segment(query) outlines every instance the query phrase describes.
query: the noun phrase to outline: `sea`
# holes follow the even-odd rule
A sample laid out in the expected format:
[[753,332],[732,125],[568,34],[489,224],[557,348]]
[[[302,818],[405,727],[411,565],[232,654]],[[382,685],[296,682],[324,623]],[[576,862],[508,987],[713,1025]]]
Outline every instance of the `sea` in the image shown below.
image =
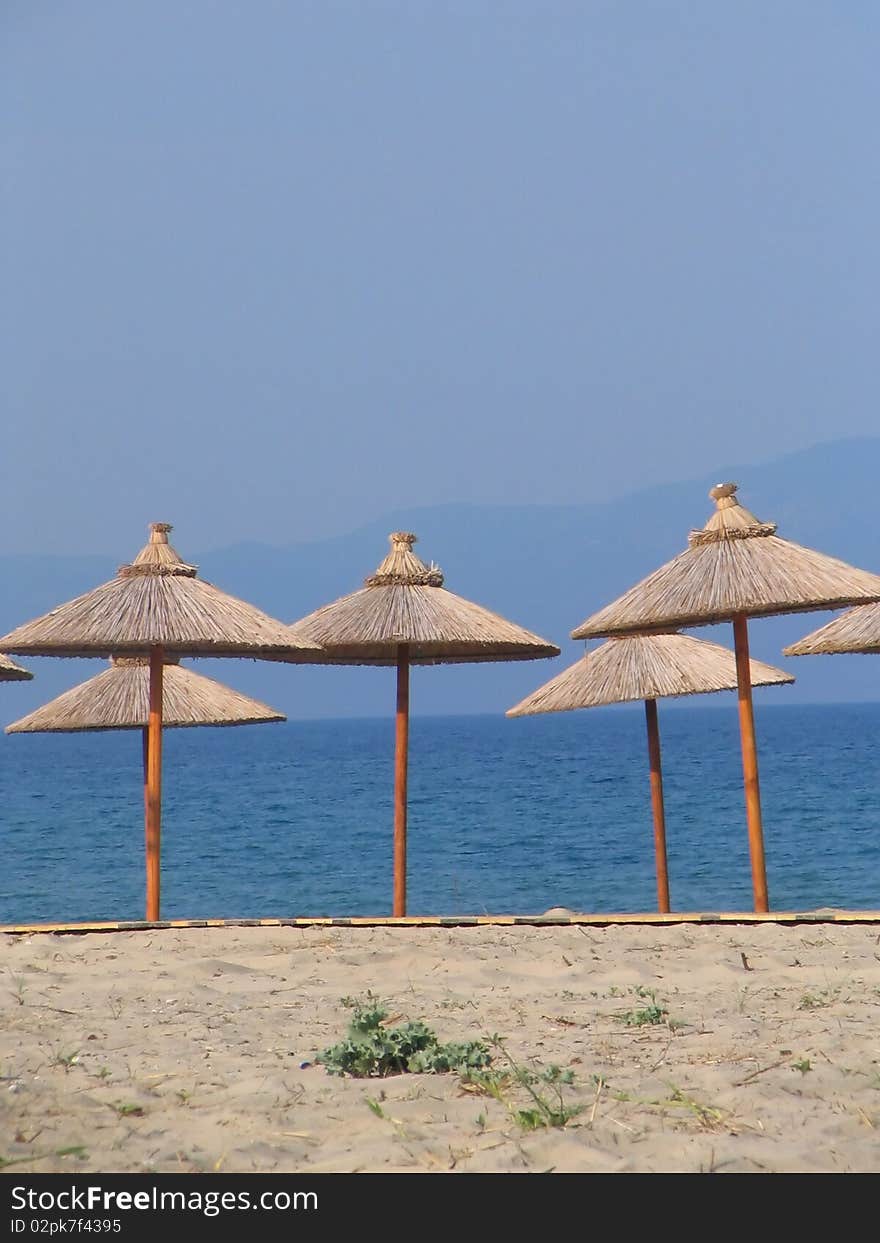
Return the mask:
[[[540,913],[556,905],[584,912],[636,912],[657,909],[644,716],[638,706],[510,720],[502,716],[416,717],[412,719],[409,794],[409,913],[416,914]],[[162,891],[162,918],[206,918],[380,915],[391,913],[393,720],[310,721],[220,729],[173,729],[165,732]],[[142,752],[139,731],[95,734],[0,736],[0,923],[144,918]],[[772,909],[880,908],[880,703],[835,706],[759,706],[757,720],[770,899]],[[749,910],[752,900],[735,702],[715,706],[660,705],[672,908],[680,910]]]

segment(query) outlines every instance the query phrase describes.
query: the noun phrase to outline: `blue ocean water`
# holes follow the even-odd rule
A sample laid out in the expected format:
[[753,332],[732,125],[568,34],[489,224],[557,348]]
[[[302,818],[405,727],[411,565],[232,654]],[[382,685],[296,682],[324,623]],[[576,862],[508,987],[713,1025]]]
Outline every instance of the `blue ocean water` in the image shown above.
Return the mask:
[[[555,904],[592,912],[652,910],[656,901],[643,711],[636,707],[511,720],[502,717],[416,718],[411,721],[409,907],[411,913],[540,912]],[[347,720],[236,728],[165,731],[162,917],[174,918],[381,914],[390,912],[393,723],[389,720]],[[132,733],[0,737],[2,872],[0,876],[0,922],[143,918],[143,838],[140,734]],[[770,897],[774,909],[880,906],[880,704],[758,707],[758,727]],[[660,707],[672,905],[681,910],[750,909],[751,891],[735,702],[707,707]]]

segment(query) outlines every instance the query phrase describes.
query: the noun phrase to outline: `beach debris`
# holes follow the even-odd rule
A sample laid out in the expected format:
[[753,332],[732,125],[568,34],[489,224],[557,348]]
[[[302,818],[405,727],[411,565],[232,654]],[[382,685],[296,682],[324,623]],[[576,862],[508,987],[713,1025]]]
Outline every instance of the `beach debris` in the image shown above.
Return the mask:
[[735,1084],[735,1086],[743,1086],[760,1076],[771,1070],[778,1068],[786,1064],[792,1052],[784,1050],[783,1055],[780,1059],[764,1067],[760,1067]]

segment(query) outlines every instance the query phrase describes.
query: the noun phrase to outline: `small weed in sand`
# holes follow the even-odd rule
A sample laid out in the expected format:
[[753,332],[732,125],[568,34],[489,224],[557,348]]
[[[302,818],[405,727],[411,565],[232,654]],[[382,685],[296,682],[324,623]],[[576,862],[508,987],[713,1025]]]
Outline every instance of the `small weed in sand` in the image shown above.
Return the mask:
[[[409,1022],[395,1026],[389,1025],[387,1010],[369,993],[367,1002],[353,1004],[353,1014],[346,1037],[340,1043],[322,1051],[316,1059],[332,1075],[357,1077],[381,1077],[405,1073],[462,1073],[468,1070],[486,1067],[491,1063],[491,1053],[483,1041],[441,1044],[435,1032],[420,1021]],[[353,999],[343,998],[343,1004],[347,1004]]]
[[800,1000],[798,1005],[798,1009],[808,1011],[824,1008],[830,1006],[837,1000],[838,990],[834,989],[825,989],[815,994],[805,993]]
[[792,1063],[792,1069],[798,1071],[803,1075],[811,1071],[812,1067],[810,1060],[806,1058]]
[[[484,1070],[471,1071],[462,1077],[463,1087],[482,1092],[494,1099],[505,1107],[513,1120],[526,1132],[544,1128],[561,1128],[583,1111],[584,1106],[570,1104],[565,1100],[564,1089],[575,1081],[573,1072],[553,1065],[536,1072],[518,1063],[508,1051],[501,1037],[494,1035],[490,1042],[506,1065]],[[511,1093],[518,1092],[521,1101],[513,1099]]]
[[671,1107],[686,1110],[705,1130],[714,1130],[730,1127],[729,1116],[728,1112],[715,1106],[705,1105],[675,1085],[670,1085],[670,1095],[666,1100],[649,1102],[662,1108]]
[[668,1018],[668,1010],[657,1003],[655,991],[639,986],[634,991],[639,998],[649,1000],[650,1004],[640,1009],[629,1010],[615,1017],[627,1026],[633,1026],[638,1027],[664,1024]]
[[59,1158],[74,1156],[82,1160],[88,1160],[88,1151],[82,1146],[72,1146],[59,1149],[52,1152],[47,1152],[12,1158],[6,1158],[0,1155],[0,1171],[14,1165],[31,1163],[40,1161],[52,1156]]
[[59,1052],[54,1055],[52,1064],[61,1067],[68,1073],[71,1068],[79,1063],[79,1049],[67,1054]]
[[120,1102],[110,1105],[120,1117],[143,1117],[145,1114],[143,1107],[134,1103],[127,1103]]
[[0,1170],[6,1169],[8,1167],[18,1164],[29,1162],[40,1158],[35,1158],[31,1156],[20,1157],[16,1158],[6,1158],[0,1155]]
[[15,986],[15,990],[12,995],[17,1005],[21,1006],[25,1006],[25,1000],[26,984],[23,978],[12,977],[12,981]]

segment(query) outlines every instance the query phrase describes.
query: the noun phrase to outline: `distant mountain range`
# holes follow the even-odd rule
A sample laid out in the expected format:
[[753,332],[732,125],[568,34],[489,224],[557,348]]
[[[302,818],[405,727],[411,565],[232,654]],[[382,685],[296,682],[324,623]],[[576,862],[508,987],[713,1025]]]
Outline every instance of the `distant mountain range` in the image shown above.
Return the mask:
[[[418,552],[443,567],[447,588],[484,604],[564,646],[561,661],[416,670],[413,680],[413,713],[500,712],[574,658],[581,647],[567,641],[568,632],[589,614],[685,547],[689,530],[704,523],[713,508],[706,494],[712,483],[739,481],[741,500],[763,520],[778,522],[779,534],[869,569],[880,570],[880,519],[875,508],[880,484],[880,438],[833,441],[759,465],[727,465],[700,479],[657,486],[611,502],[558,506],[483,506],[454,504],[398,511],[340,538],[282,547],[251,543],[201,553],[189,546],[184,528],[171,536],[182,557],[199,563],[201,576],[290,622],[321,604],[357,588],[384,555],[389,531],[406,528],[419,534]],[[199,662],[199,668],[297,717],[386,714],[392,705],[392,674],[386,670],[282,668],[260,662]],[[112,577],[118,564],[131,558],[145,540],[148,519],[174,519],[165,513],[145,515],[145,530],[120,532],[119,546],[108,554],[72,557],[0,555],[0,633]],[[795,687],[762,692],[764,702],[873,700],[880,697],[880,662],[853,657],[811,658],[783,662],[781,647],[821,623],[825,615],[809,614],[752,623],[753,653],[761,659],[788,664],[799,680]],[[94,662],[33,659],[34,683],[0,686],[0,722],[7,723],[101,667]],[[714,627],[696,633],[731,646],[730,627]]]

